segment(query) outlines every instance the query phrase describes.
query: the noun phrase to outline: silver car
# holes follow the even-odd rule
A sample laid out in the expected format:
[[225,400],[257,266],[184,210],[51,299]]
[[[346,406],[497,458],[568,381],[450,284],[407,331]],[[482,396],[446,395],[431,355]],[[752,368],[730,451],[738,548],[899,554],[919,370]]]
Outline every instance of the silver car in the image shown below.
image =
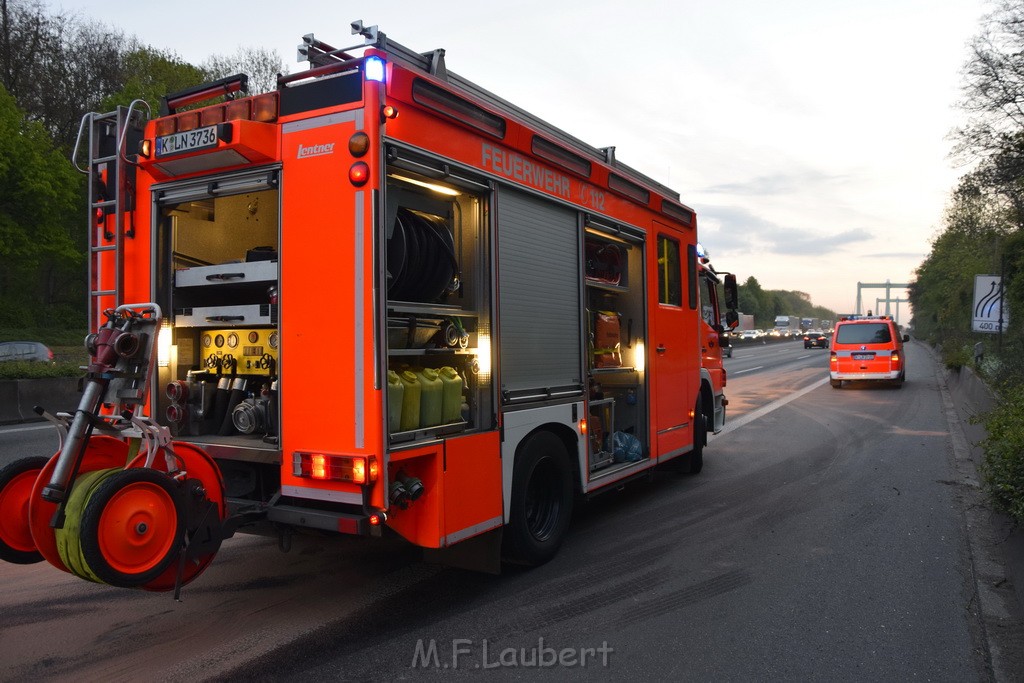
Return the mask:
[[24,341],[13,341],[9,342],[0,342],[0,362],[11,361],[50,362],[54,362],[54,354],[49,348],[40,342]]

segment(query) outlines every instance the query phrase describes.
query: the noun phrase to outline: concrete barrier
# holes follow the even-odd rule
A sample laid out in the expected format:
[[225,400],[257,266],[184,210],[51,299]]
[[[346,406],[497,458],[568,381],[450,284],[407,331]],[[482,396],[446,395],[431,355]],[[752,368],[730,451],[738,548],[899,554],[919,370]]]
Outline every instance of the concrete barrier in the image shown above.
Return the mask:
[[7,380],[0,381],[0,424],[8,424],[42,419],[34,411],[35,405],[40,405],[51,413],[72,412],[77,408],[80,398],[78,388],[80,378],[41,378],[39,379]]
[[18,390],[17,381],[10,380],[8,381],[0,381],[0,424],[5,424],[21,421],[20,405],[18,399]]

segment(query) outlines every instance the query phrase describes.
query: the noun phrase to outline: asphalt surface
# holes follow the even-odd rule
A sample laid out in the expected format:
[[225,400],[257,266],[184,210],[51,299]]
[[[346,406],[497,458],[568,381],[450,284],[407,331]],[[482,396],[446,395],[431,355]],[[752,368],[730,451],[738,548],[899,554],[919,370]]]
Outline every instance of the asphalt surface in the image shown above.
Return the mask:
[[[229,540],[208,571],[186,589],[183,603],[169,597],[90,584],[48,567],[0,565],[0,657],[5,663],[0,680],[50,679],[117,680],[379,680],[428,676],[626,680],[1019,680],[1019,615],[986,522],[959,425],[935,363],[924,347],[910,345],[908,381],[903,390],[850,385],[836,392],[824,380],[828,351],[783,345],[740,349],[728,360],[730,412],[727,430],[712,439],[700,476],[668,473],[580,505],[562,553],[546,566],[491,576],[426,565],[402,542],[298,537],[290,554],[277,552],[275,539],[244,537]],[[55,449],[51,432],[0,430],[0,457]]]

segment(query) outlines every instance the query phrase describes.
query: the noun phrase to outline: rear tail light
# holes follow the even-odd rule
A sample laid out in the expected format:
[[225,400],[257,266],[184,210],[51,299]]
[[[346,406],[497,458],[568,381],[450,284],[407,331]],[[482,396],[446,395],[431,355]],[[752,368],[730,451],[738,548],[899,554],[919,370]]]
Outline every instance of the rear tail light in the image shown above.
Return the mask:
[[893,351],[891,355],[891,368],[899,368],[901,360],[899,353],[897,351]]
[[377,460],[374,456],[352,456],[316,453],[295,452],[293,459],[293,475],[320,480],[339,481],[362,485],[375,482],[379,475],[379,466]]
[[838,358],[837,353],[833,351],[833,352],[830,353],[830,364],[833,365],[837,365],[838,363]]

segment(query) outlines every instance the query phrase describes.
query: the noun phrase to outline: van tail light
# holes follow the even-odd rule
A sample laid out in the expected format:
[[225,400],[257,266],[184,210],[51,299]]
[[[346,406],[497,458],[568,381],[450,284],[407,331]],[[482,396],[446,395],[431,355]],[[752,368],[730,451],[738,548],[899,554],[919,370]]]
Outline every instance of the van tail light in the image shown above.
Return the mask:
[[339,481],[362,485],[373,483],[379,478],[379,465],[375,456],[355,456],[305,452],[295,452],[293,458],[293,475],[319,480]]
[[901,359],[898,351],[893,351],[891,355],[891,368],[897,369],[900,367]]
[[836,352],[832,351],[830,354],[830,365],[835,366],[839,365],[838,364],[838,357]]

